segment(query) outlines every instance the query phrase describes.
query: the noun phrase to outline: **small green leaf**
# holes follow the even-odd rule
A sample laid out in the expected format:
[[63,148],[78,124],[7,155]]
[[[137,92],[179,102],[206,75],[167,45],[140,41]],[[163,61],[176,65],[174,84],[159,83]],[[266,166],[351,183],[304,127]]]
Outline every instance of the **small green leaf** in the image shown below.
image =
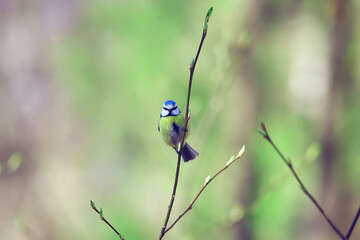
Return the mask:
[[90,204],[93,209],[95,209],[95,203],[91,200],[90,199]]
[[206,185],[209,181],[211,178],[210,174],[205,180],[204,185]]
[[103,215],[103,211],[101,207],[99,213],[100,214],[100,218],[103,220],[104,219]]
[[240,157],[244,154],[245,150],[245,145],[243,145],[238,154],[237,157]]
[[228,161],[226,164],[226,166],[228,166],[235,160],[235,156],[232,156]]
[[208,22],[213,11],[213,7],[211,7],[208,11],[206,15],[206,19],[207,21]]
[[204,31],[206,35],[206,33],[208,28],[208,24],[207,24],[209,21],[211,15],[213,11],[213,7],[211,7],[208,11],[205,18],[204,27]]
[[190,65],[190,69],[192,69],[194,66],[195,59],[193,58]]

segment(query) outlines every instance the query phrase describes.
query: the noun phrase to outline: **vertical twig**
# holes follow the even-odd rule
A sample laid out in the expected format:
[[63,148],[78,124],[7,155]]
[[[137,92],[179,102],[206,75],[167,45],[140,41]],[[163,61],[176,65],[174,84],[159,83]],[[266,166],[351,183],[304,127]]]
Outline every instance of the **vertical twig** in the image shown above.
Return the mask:
[[165,230],[167,226],[171,212],[172,208],[175,198],[177,188],[179,172],[180,170],[181,158],[182,146],[181,144],[180,152],[178,155],[177,167],[176,171],[175,178],[172,195],[171,198],[168,208],[167,215],[166,215],[164,223],[159,235],[158,239],[161,240],[165,234]]
[[286,159],[285,157],[280,151],[271,139],[263,122],[260,123],[260,124],[262,131],[259,130],[259,132],[272,146],[273,147],[284,162],[287,165],[299,184],[302,190],[305,194],[313,203],[323,216],[332,228],[334,231],[341,239],[346,240],[346,238],[336,226],[329,217],[328,217],[323,209],[317,201],[307,189],[297,174],[290,160],[291,159]]
[[[189,118],[189,110],[190,96],[191,90],[194,71],[203,43],[207,34],[207,24],[213,10],[212,6],[208,11],[205,18],[205,22],[203,30],[202,36],[198,50],[195,59],[193,59],[190,65],[190,74],[188,92],[187,96],[187,100],[185,116],[185,122],[184,126],[186,129],[188,124]],[[181,156],[185,140],[185,133],[183,133],[183,137],[180,146],[180,150],[178,156],[177,167],[175,175],[175,179],[171,198],[168,208],[164,223],[159,235],[158,240],[161,240],[165,234],[165,230],[167,226],[170,216],[175,198],[178,182],[181,160]]]

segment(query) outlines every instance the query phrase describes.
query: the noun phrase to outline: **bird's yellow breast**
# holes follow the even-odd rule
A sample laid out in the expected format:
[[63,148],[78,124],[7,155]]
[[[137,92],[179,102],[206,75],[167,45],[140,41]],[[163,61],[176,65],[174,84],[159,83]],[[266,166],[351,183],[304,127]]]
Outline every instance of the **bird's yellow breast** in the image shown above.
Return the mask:
[[[165,143],[172,147],[176,147],[173,142],[172,143],[170,136],[172,130],[173,132],[173,123],[181,127],[184,127],[185,123],[185,119],[182,113],[181,115],[175,116],[161,117],[159,121],[159,129]],[[186,138],[189,134],[189,129],[187,126],[188,130],[186,134]],[[182,134],[182,132],[180,129],[180,133]]]

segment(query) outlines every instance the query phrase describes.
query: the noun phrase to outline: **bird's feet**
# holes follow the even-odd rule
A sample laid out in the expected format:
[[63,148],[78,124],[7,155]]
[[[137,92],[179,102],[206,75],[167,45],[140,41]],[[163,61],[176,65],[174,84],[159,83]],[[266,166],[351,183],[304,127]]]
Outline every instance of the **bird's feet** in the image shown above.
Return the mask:
[[189,130],[185,127],[182,127],[182,131],[187,132]]

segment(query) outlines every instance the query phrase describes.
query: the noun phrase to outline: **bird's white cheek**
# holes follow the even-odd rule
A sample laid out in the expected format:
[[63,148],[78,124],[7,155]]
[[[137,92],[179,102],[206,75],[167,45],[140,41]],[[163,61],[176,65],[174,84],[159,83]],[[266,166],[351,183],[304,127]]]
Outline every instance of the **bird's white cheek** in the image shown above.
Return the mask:
[[180,114],[180,112],[179,108],[175,108],[177,109],[172,110],[172,115],[176,116]]
[[161,116],[164,117],[168,115],[169,113],[169,111],[164,109],[164,107],[161,112]]

